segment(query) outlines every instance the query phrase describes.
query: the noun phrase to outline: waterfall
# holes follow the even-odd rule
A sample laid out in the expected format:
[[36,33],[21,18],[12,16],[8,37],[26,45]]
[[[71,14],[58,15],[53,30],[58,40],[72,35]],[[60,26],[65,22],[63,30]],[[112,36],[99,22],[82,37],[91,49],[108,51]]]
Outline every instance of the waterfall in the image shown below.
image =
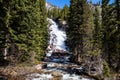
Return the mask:
[[48,56],[50,56],[52,52],[61,52],[59,51],[64,52],[68,50],[66,50],[67,46],[65,44],[66,36],[66,32],[63,30],[58,28],[58,25],[51,19],[47,19],[49,23],[48,28],[49,26],[49,30],[50,38],[49,43],[46,54]]
[[50,55],[54,52],[58,52],[62,53],[67,52],[67,48],[66,50],[67,46],[66,47],[65,42],[67,37],[66,36],[66,32],[64,30],[60,29],[59,28],[57,24],[56,25],[56,21],[55,23],[52,19],[47,18],[49,19],[47,19],[49,23],[48,28],[49,26],[49,33],[50,35],[49,44],[47,48],[46,53],[47,56],[52,56]]

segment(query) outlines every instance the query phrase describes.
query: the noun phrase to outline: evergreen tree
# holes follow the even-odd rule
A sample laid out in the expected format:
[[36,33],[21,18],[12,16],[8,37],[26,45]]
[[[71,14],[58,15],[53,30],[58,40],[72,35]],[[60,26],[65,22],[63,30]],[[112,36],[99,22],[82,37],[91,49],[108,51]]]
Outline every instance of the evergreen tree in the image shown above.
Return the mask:
[[[83,31],[80,29],[79,28],[82,23],[83,19],[81,16],[78,16],[83,14],[83,11],[81,5],[79,3],[79,7],[78,4],[78,0],[71,0],[70,3],[70,12],[69,16],[68,21],[69,26],[67,30],[68,40],[68,44],[70,48],[70,49],[73,53],[73,61],[77,61],[76,62],[78,61],[78,56],[79,58],[78,54],[79,54],[82,52],[83,52],[82,49],[82,47],[83,43],[81,42],[83,41],[82,38],[82,32],[80,32],[80,30]],[[78,53],[77,51],[78,51],[78,47],[79,46],[80,47],[81,47],[80,49],[79,47],[79,51],[80,50],[82,51],[81,52]],[[80,6],[81,8],[79,8]],[[80,9],[82,10],[79,10]],[[81,41],[78,41],[79,40]],[[81,45],[81,46],[80,46],[79,45]]]
[[[116,9],[116,28],[115,29],[116,29],[116,31],[115,34],[113,35],[115,38],[116,57],[115,56],[116,64],[117,64],[115,68],[117,73],[118,72],[119,73],[120,72],[120,65],[119,62],[120,62],[120,0],[115,0],[115,4],[116,4],[115,9]],[[116,60],[117,59],[117,60]]]
[[1,4],[0,9],[0,13],[1,11],[0,16],[0,59],[6,58],[7,54],[8,54],[8,50],[9,38],[9,29],[10,15],[10,5],[9,7],[10,1],[0,1],[0,6]]
[[101,20],[100,7],[98,6],[95,7],[94,18],[94,24],[93,37],[93,49],[94,49],[93,53],[97,55],[101,55],[101,54],[102,50],[101,52],[102,43],[101,39],[102,35],[101,28]]
[[47,23],[46,19],[47,21],[47,16],[45,4],[46,3],[45,0],[39,0],[40,2],[40,6],[39,6],[41,14],[40,15],[41,20],[40,18],[40,22],[41,26],[40,29],[41,30],[37,29],[42,32],[40,34],[41,37],[39,41],[40,42],[40,46],[38,46],[38,49],[42,48],[41,49],[42,51],[38,53],[42,54],[41,53],[43,54],[37,57],[40,58],[42,56],[43,59],[43,56],[45,52],[44,52],[47,46],[48,38],[48,32]]
[[77,62],[78,61],[79,63],[80,59],[80,56],[83,54],[91,53],[90,52],[92,48],[92,44],[91,46],[92,42],[91,44],[92,36],[93,36],[92,33],[94,25],[93,19],[92,15],[93,16],[92,12],[90,12],[90,9],[88,5],[86,0],[80,0],[82,1],[76,0],[71,0],[70,11],[69,20],[68,18],[69,27],[67,31],[68,36],[68,40],[70,48],[70,49],[73,53],[74,57],[73,55],[73,60]]
[[84,6],[83,10],[84,8],[83,20],[84,18],[83,25],[84,30],[83,43],[83,47],[84,45],[83,49],[84,53],[89,54],[94,53],[93,50],[94,52],[93,48],[94,50],[92,41],[93,39],[94,25],[94,18],[93,13],[93,9],[91,4],[87,4],[86,2],[86,6]]
[[47,12],[47,17],[54,19],[58,18],[59,16],[60,18],[60,11],[61,11],[58,7],[54,7],[54,8],[49,10],[49,8]]
[[109,4],[108,6],[109,0],[102,0],[102,26],[103,38],[102,42],[103,46],[103,54],[104,60],[105,58],[108,62],[107,58],[108,60],[108,55],[110,58],[110,54],[108,53],[109,49],[108,48],[109,44],[109,40],[108,36],[109,32],[109,16],[110,18],[109,14],[108,10],[109,12]]
[[60,9],[56,7],[55,6],[52,10],[52,15],[53,19],[55,19],[59,17],[60,17]]
[[[0,11],[4,13],[5,13],[5,15],[1,14],[0,15],[2,19],[1,20],[2,22],[0,24],[0,29],[2,33],[2,35],[0,35],[0,44],[2,44],[3,50],[1,47],[1,50],[10,53],[6,55],[9,55],[10,60],[14,61],[19,61],[19,60],[23,62],[28,60],[30,57],[30,55],[32,55],[36,54],[36,60],[40,60],[44,53],[44,51],[47,45],[47,35],[48,33],[47,28],[46,17],[45,0],[34,0],[36,1],[28,0],[29,1],[23,0],[10,0],[8,1],[1,1],[0,3],[2,6],[0,7]],[[4,54],[5,54],[4,52],[0,52],[2,56]],[[12,60],[11,58],[12,55]]]
[[102,34],[100,34],[101,32],[101,17],[100,10],[99,6],[96,6],[95,9],[94,18],[95,16],[94,23],[95,25],[94,32],[95,30],[94,34],[94,38],[96,41],[94,42],[98,42],[102,40],[100,40]]
[[69,11],[69,8],[66,4],[61,11],[61,19],[66,20],[67,20]]
[[119,8],[120,10],[119,5],[120,7],[119,2],[119,0],[115,0],[115,5],[112,5],[108,4],[109,0],[103,0],[102,3],[102,20],[103,36],[103,41],[102,39],[103,43],[103,48],[104,54],[103,54],[105,59],[108,63],[111,68],[114,69],[116,68],[117,70],[116,69],[117,73],[119,69],[120,70],[118,67],[119,67],[119,64],[118,64],[120,56],[119,57],[120,49],[119,44],[120,46],[119,39],[120,41],[119,32],[120,34],[119,30],[118,26],[119,28],[119,20],[120,22],[119,17]]
[[52,16],[52,11],[50,10],[47,11],[47,16],[48,18],[52,18],[53,14]]

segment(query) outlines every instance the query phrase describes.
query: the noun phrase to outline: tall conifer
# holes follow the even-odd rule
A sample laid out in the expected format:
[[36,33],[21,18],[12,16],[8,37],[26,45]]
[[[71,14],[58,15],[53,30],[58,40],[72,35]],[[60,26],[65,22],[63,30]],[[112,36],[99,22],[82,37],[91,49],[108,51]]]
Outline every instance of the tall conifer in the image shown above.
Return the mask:
[[69,27],[67,31],[68,35],[68,40],[70,48],[73,53],[74,57],[73,55],[73,60],[78,61],[80,61],[80,57],[82,54],[86,54],[90,52],[92,48],[91,44],[93,43],[91,43],[92,37],[92,32],[94,25],[93,19],[93,15],[91,11],[90,13],[90,7],[88,5],[86,0],[71,0],[70,11],[68,22],[69,23]]
[[69,11],[69,8],[66,4],[61,11],[61,19],[66,20],[67,20]]
[[36,54],[37,58],[35,59],[40,60],[44,53],[44,51],[47,45],[47,31],[46,14],[45,4],[45,0],[34,0],[36,1],[30,0],[12,0],[6,1],[6,0],[4,1],[0,1],[1,6],[0,7],[0,11],[4,13],[5,14],[0,13],[0,22],[0,42],[1,46],[0,50],[3,51],[3,52],[0,52],[1,55],[5,54],[4,52],[8,52],[7,56],[11,58],[12,57],[11,61],[12,59],[13,62],[21,60],[23,62],[29,59],[31,55]]

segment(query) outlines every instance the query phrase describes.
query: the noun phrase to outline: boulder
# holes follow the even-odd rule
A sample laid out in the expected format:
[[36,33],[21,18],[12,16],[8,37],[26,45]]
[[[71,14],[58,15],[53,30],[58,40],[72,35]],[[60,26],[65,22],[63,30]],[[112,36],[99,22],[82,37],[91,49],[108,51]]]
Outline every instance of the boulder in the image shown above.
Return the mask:
[[42,69],[47,68],[47,64],[46,63],[42,65]]
[[39,64],[34,67],[38,70],[41,70],[42,68],[42,64]]
[[47,68],[47,64],[46,63],[44,64],[39,64],[34,67],[38,70],[40,70],[46,68]]
[[62,74],[59,72],[52,72],[52,76],[57,77],[62,77]]
[[17,72],[13,71],[10,73],[10,75],[15,76],[17,76]]

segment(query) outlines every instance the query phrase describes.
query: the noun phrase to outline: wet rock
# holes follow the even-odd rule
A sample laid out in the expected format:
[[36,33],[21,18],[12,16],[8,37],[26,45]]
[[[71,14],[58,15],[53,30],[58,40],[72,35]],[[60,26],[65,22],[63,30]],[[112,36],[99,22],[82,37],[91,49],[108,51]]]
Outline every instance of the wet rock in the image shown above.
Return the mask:
[[47,64],[46,63],[42,65],[42,69],[47,68]]
[[73,71],[75,74],[82,75],[86,73],[84,70],[85,69],[78,68],[74,68]]

